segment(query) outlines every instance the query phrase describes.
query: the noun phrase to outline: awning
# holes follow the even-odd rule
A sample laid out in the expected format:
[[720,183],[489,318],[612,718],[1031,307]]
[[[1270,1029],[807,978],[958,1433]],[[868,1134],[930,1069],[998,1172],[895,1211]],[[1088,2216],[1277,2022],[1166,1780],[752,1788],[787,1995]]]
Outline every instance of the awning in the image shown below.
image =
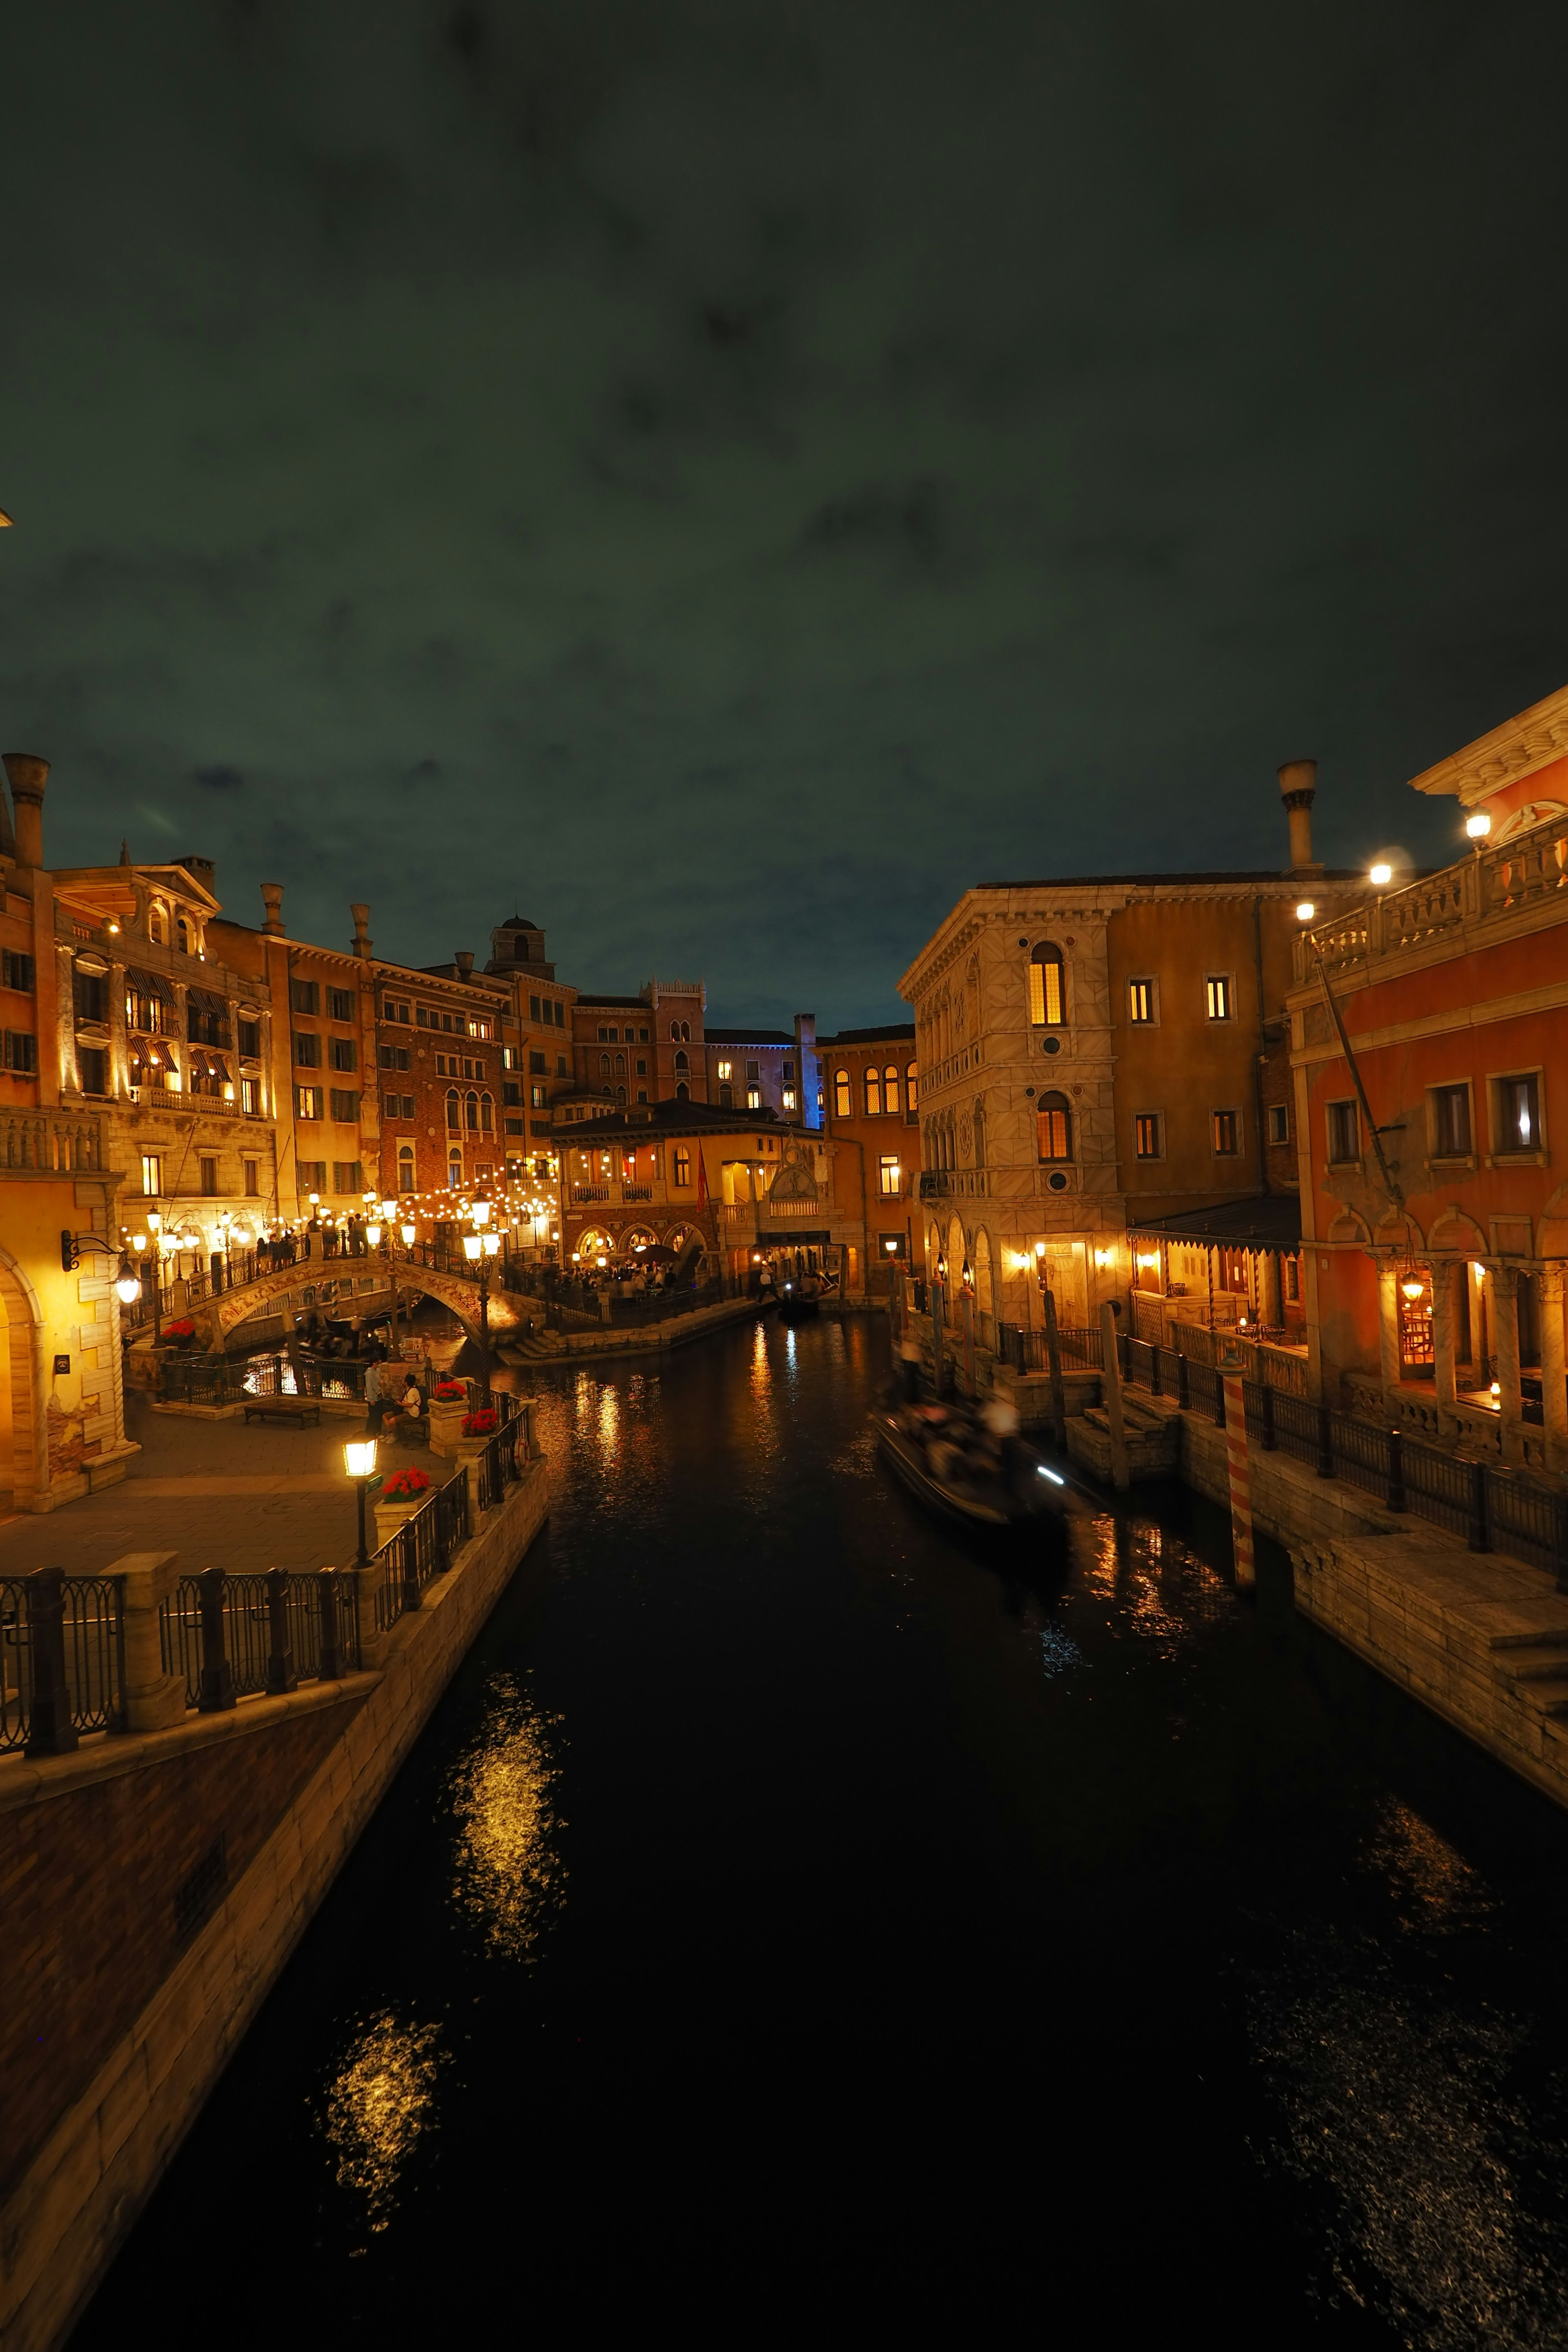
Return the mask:
[[154,997],[172,1007],[176,1003],[171,983],[161,975],[142,969],[127,966],[126,971],[127,985],[143,995]]
[[212,992],[192,985],[187,988],[187,1004],[208,1015],[226,1022],[228,1017],[228,1007],[226,998]]
[[1168,1217],[1130,1223],[1130,1235],[1252,1250],[1298,1251],[1301,1241],[1300,1202],[1297,1195],[1282,1194],[1236,1201],[1209,1209],[1184,1213]]

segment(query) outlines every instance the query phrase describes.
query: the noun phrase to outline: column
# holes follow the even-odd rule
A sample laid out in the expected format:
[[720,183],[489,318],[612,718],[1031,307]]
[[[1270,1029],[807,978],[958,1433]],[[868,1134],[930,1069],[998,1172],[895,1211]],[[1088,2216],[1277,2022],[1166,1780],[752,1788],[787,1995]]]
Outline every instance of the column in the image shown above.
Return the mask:
[[1495,1333],[1494,1341],[1500,1392],[1502,1452],[1504,1460],[1519,1463],[1523,1457],[1517,1308],[1514,1269],[1502,1265],[1495,1269],[1492,1281]]
[[1430,1271],[1432,1291],[1436,1400],[1440,1429],[1448,1433],[1457,1401],[1455,1286],[1458,1279],[1468,1279],[1468,1266],[1458,1270],[1451,1262],[1432,1261]]
[[1270,1248],[1262,1254],[1260,1275],[1261,1321],[1268,1327],[1279,1328],[1283,1323],[1279,1252]]
[[1398,1318],[1398,1265],[1390,1255],[1377,1260],[1381,1378],[1385,1398],[1392,1400],[1399,1386],[1401,1364]]
[[124,1654],[125,1728],[132,1732],[155,1731],[183,1721],[187,1708],[184,1677],[163,1671],[160,1628],[160,1605],[175,1591],[178,1554],[171,1551],[125,1555],[112,1563],[104,1573],[121,1581]]
[[1548,1468],[1556,1471],[1568,1470],[1568,1391],[1565,1387],[1565,1362],[1563,1314],[1565,1269],[1561,1262],[1545,1266],[1538,1276],[1541,1326],[1541,1366],[1542,1384],[1545,1451]]

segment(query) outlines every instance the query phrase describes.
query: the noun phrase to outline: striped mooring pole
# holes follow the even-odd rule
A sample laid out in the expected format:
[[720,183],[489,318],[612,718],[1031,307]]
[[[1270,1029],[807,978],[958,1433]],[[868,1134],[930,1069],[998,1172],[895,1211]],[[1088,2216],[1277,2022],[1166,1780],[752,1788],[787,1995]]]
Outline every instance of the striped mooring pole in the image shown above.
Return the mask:
[[1237,1349],[1222,1349],[1218,1366],[1223,1381],[1227,1467],[1236,1580],[1238,1587],[1253,1587],[1256,1582],[1249,1472],[1244,1387],[1245,1360]]

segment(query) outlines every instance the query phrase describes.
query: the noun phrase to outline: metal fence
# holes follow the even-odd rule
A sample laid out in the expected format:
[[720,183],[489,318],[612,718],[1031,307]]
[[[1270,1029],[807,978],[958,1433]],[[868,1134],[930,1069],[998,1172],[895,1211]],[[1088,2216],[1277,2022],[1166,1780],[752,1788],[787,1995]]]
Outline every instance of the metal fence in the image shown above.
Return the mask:
[[297,1350],[292,1355],[258,1355],[246,1358],[200,1354],[168,1354],[160,1359],[158,1393],[163,1402],[220,1406],[284,1394],[334,1401],[363,1400],[366,1365],[361,1360],[314,1357]]
[[160,1626],[164,1670],[184,1680],[186,1706],[211,1712],[232,1706],[240,1696],[289,1691],[301,1679],[334,1679],[359,1667],[359,1653],[354,1573],[332,1569],[297,1574],[276,1569],[262,1573],[234,1575],[215,1568],[178,1580],[174,1594],[162,1604]]
[[469,1487],[466,1468],[460,1466],[453,1478],[432,1493],[430,1498],[401,1525],[374,1556],[370,1565],[374,1576],[376,1627],[384,1632],[403,1612],[419,1609],[425,1588],[446,1570],[469,1533]]
[[0,1580],[0,1752],[23,1748],[30,1753],[50,1753],[75,1747],[77,1734],[113,1728],[122,1721],[124,1709],[123,1618],[120,1585],[113,1577],[67,1578],[58,1569],[44,1569],[23,1577]]
[[[1242,1384],[1247,1434],[1262,1452],[1279,1451],[1310,1466],[1321,1478],[1338,1477],[1377,1497],[1390,1511],[1413,1514],[1463,1538],[1473,1551],[1499,1550],[1549,1571],[1568,1586],[1568,1496],[1489,1458],[1472,1458],[1412,1440],[1397,1428],[1386,1428],[1245,1378]],[[1226,1414],[1223,1375],[1184,1354],[1118,1334],[1118,1351],[1124,1380],[1203,1412],[1224,1427]],[[1067,1341],[1099,1338],[1098,1334],[1061,1333],[1063,1361],[1068,1360]]]

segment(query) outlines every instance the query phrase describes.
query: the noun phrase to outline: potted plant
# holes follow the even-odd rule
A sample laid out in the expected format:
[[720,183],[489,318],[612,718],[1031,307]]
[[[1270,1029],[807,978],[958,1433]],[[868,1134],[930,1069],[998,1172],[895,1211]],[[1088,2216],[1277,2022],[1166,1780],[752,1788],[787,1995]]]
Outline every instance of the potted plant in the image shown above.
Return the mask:
[[469,1407],[468,1385],[462,1381],[444,1380],[437,1382],[433,1391],[429,1411],[429,1442],[432,1448],[448,1456],[455,1454]]
[[163,1325],[162,1338],[164,1344],[177,1348],[188,1348],[195,1336],[195,1327],[193,1319],[187,1317],[177,1318]]
[[428,1500],[433,1490],[431,1476],[422,1470],[412,1466],[400,1470],[384,1483],[374,1505],[377,1549],[384,1545],[401,1525]]

